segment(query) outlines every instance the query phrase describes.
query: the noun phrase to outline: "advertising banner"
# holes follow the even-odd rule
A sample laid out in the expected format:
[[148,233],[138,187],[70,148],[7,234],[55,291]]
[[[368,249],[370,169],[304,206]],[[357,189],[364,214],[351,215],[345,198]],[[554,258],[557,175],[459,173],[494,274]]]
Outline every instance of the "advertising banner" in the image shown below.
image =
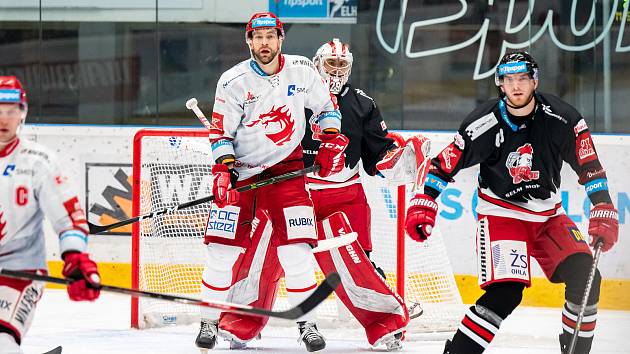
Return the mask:
[[328,23],[356,23],[358,8],[358,0],[269,0],[269,11],[273,12],[287,22]]

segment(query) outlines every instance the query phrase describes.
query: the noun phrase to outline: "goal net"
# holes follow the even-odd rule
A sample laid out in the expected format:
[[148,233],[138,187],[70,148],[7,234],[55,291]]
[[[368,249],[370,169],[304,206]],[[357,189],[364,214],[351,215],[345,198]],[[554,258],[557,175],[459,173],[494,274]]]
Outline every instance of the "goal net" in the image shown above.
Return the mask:
[[[404,234],[405,201],[409,199],[404,187],[388,187],[382,178],[363,176],[363,183],[372,211],[372,237],[373,245],[372,260],[385,271],[388,285],[404,297],[412,316],[420,315],[410,321],[410,332],[454,331],[461,317],[462,304],[442,237],[437,231],[424,243],[414,242]],[[211,151],[206,129],[156,129],[139,131],[134,139],[133,184],[133,216],[170,207],[207,196],[211,194]],[[141,290],[200,298],[200,283],[205,253],[203,243],[204,228],[210,204],[206,203],[135,223],[132,230],[132,286]],[[141,328],[190,323],[199,320],[199,308],[145,298],[132,298],[132,327]],[[318,321],[337,326],[352,325],[353,320],[341,303],[332,296],[318,308]],[[282,280],[275,309],[288,308],[287,297]],[[318,270],[318,280],[324,279],[323,274]]]

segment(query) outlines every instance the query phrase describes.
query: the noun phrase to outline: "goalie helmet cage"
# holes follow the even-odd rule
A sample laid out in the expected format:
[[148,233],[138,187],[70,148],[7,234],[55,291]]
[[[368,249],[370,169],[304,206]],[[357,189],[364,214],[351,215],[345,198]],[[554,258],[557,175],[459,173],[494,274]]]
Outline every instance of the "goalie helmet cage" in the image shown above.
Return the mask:
[[[362,176],[363,184],[372,212],[372,237],[373,245],[372,260],[385,271],[388,284],[404,298],[412,314],[423,311],[422,315],[410,321],[408,333],[418,333],[455,330],[464,310],[441,234],[437,231],[425,243],[418,243],[405,236],[404,221],[408,196],[405,186],[389,188],[381,177]],[[135,134],[133,146],[133,189],[132,210],[133,216],[169,207],[206,196],[211,194],[211,151],[206,129],[174,129],[142,129]],[[172,213],[143,220],[132,225],[132,288],[141,290],[200,297],[200,284],[204,261],[203,235],[210,204],[206,203]],[[145,328],[199,321],[199,308],[156,300],[132,297],[131,324],[133,328]],[[354,320],[341,303],[332,296],[318,308],[318,322],[335,326],[353,325]],[[274,309],[285,309],[289,307],[282,280]],[[318,269],[318,280],[325,278]]]

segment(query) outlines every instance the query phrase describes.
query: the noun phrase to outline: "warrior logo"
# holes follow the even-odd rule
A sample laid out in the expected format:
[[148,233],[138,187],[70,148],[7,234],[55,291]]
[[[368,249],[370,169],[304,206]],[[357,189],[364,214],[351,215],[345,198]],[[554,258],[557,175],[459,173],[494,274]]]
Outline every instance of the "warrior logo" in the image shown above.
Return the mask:
[[266,136],[278,146],[281,146],[288,142],[295,131],[294,122],[288,108],[284,109],[287,105],[284,105],[277,108],[274,105],[268,113],[261,114],[258,118],[253,120],[251,124],[244,124],[248,127],[252,127],[259,124],[262,124],[265,130]]
[[516,152],[511,152],[508,156],[506,163],[506,166],[510,174],[513,178],[513,184],[518,184],[522,182],[529,182],[533,180],[537,180],[539,177],[539,171],[532,171],[533,150],[532,145],[528,143],[516,149]]

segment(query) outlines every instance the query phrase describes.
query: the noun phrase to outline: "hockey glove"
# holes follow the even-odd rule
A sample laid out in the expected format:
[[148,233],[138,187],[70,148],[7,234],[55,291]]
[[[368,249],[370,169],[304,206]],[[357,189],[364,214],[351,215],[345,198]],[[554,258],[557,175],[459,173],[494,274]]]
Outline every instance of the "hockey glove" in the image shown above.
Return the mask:
[[228,205],[232,205],[237,203],[239,199],[239,192],[230,188],[234,186],[238,178],[238,174],[236,170],[230,168],[224,164],[216,164],[212,167],[213,181],[212,191],[214,198],[214,202],[220,209]]
[[599,239],[602,239],[604,243],[601,250],[605,252],[611,249],[618,239],[618,212],[612,204],[606,203],[594,206],[590,213],[589,222],[589,227],[588,231],[591,237],[591,246],[594,246]]
[[430,196],[425,194],[417,194],[410,202],[410,206],[407,212],[405,225],[407,233],[413,240],[420,242],[425,241],[431,234],[434,226],[438,208],[438,206],[434,199]]
[[345,154],[344,152],[349,142],[348,138],[342,134],[338,133],[330,134],[320,134],[321,143],[317,154],[314,163],[321,166],[318,175],[324,178],[339,172],[344,168],[345,162]]
[[70,252],[66,252],[63,257],[64,259],[63,276],[74,281],[67,286],[67,289],[70,299],[74,301],[92,301],[98,298],[100,294],[101,279],[95,262],[90,259],[88,253]]

